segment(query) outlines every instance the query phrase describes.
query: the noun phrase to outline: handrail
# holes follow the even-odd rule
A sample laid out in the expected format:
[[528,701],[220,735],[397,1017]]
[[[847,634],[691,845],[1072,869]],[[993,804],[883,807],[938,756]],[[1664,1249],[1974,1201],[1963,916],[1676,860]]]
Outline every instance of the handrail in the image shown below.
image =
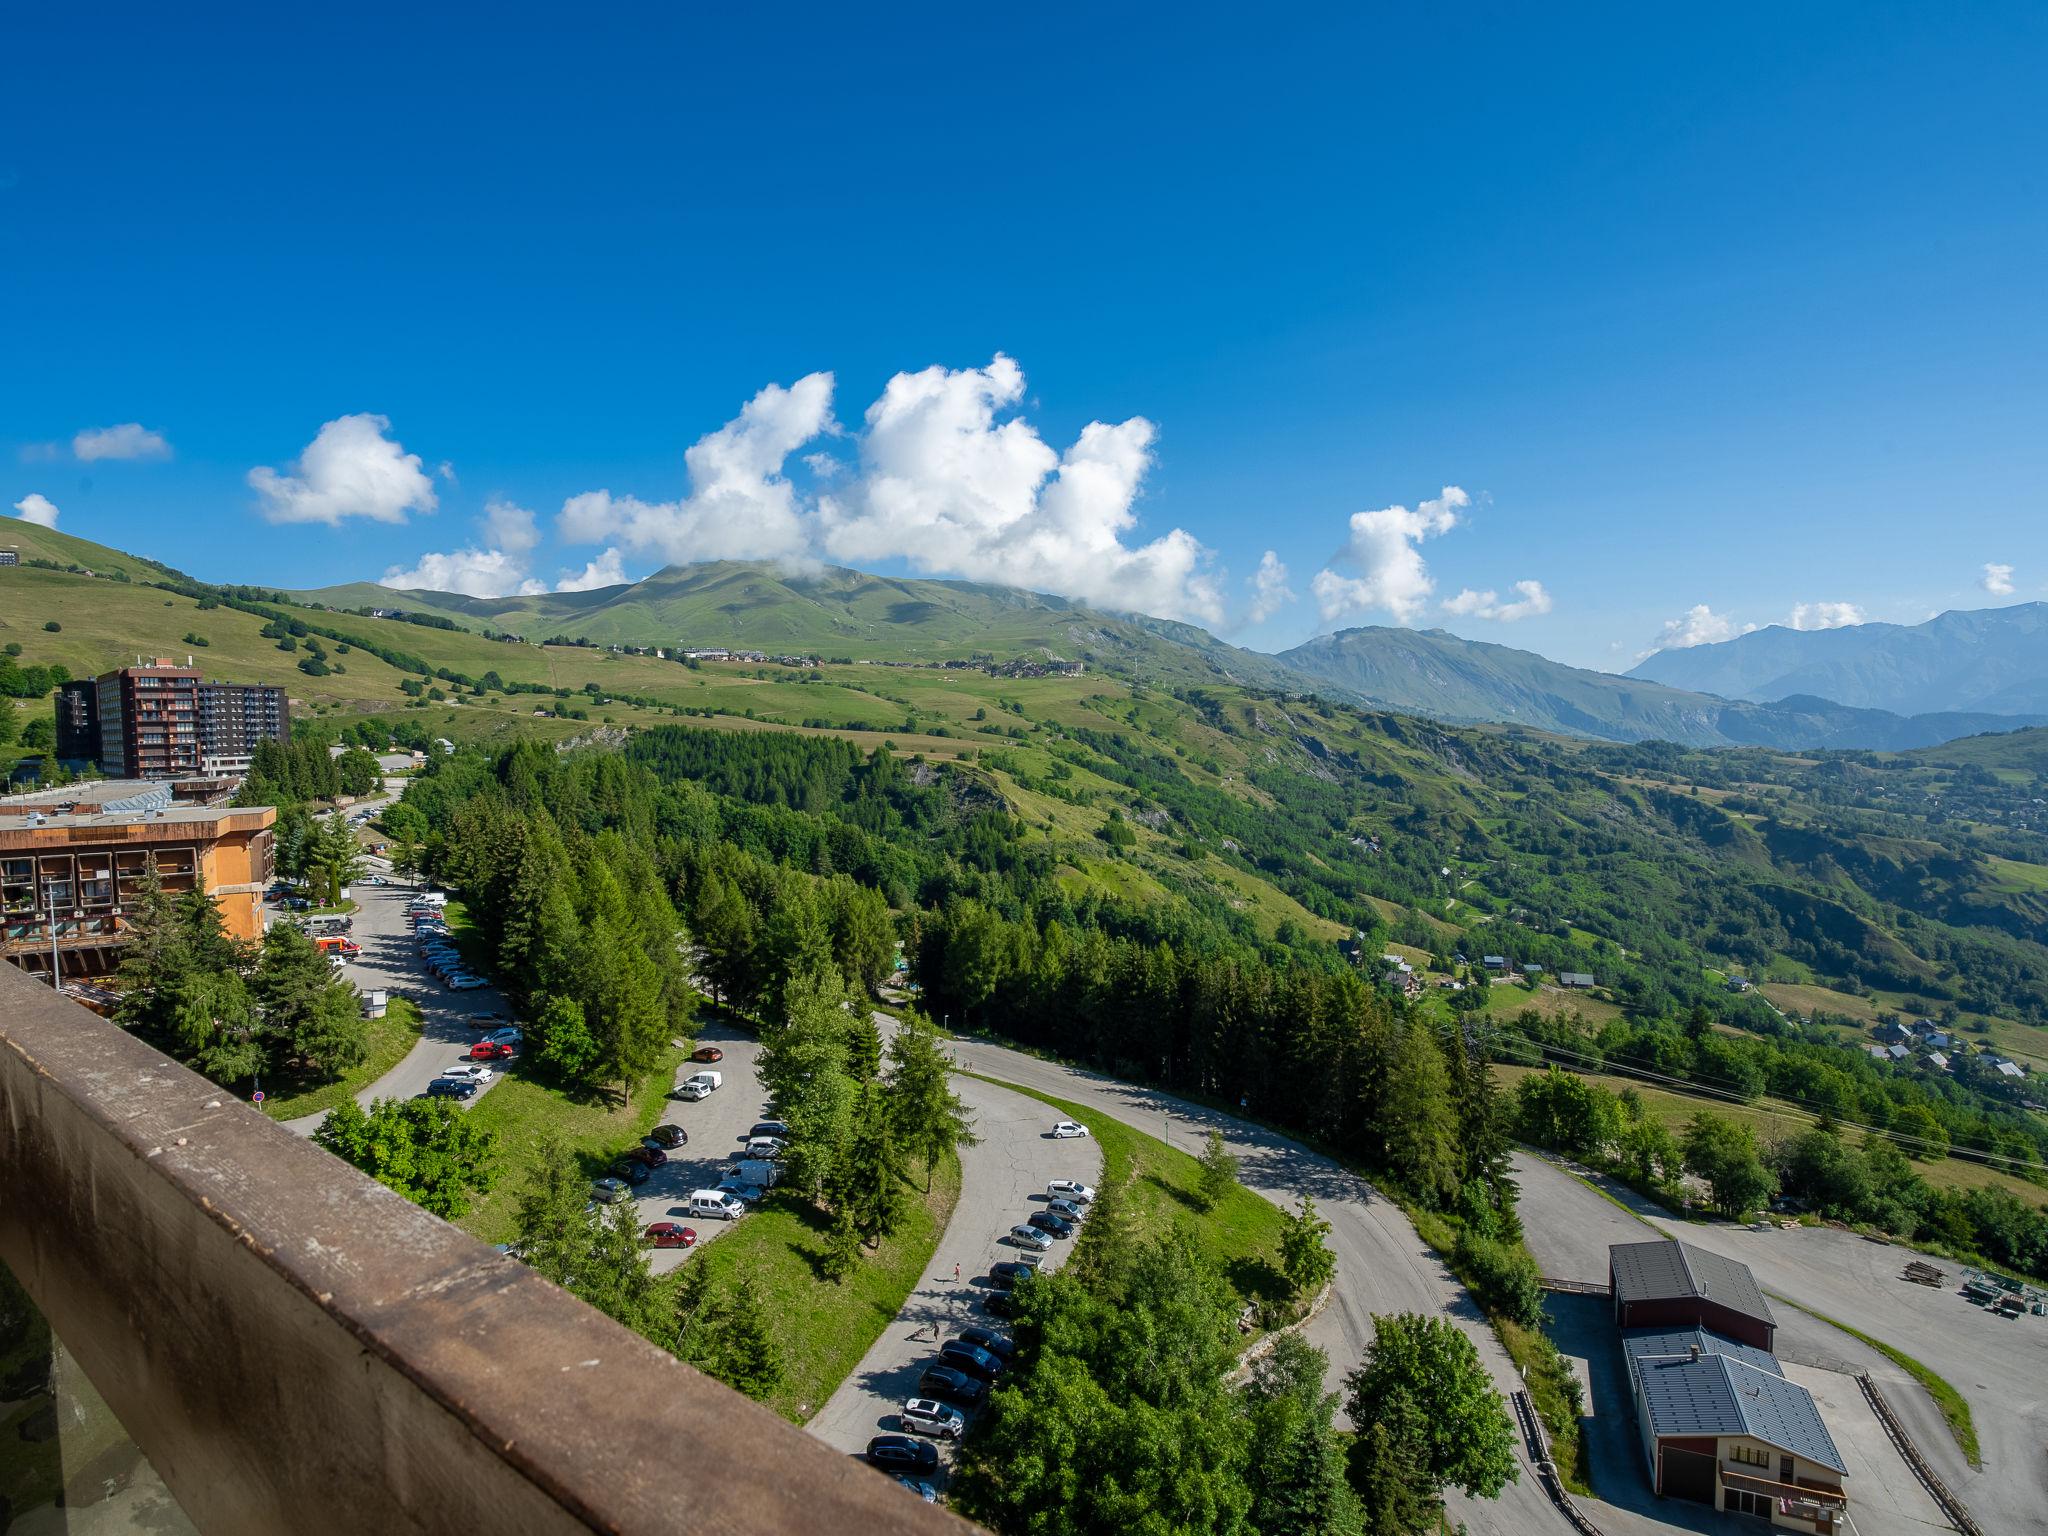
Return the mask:
[[1866,1399],[1892,1443],[1944,1514],[1963,1536],[1983,1536],[1982,1530],[1959,1499],[1926,1461],[1907,1433],[1874,1381],[1868,1374],[1857,1374],[1857,1381]]
[[195,1524],[209,1536],[292,1531],[297,1536],[412,1536],[466,1529],[519,1536],[581,1532],[963,1533],[973,1529],[660,1351],[515,1262],[498,1255],[11,966],[0,967],[0,1253]]

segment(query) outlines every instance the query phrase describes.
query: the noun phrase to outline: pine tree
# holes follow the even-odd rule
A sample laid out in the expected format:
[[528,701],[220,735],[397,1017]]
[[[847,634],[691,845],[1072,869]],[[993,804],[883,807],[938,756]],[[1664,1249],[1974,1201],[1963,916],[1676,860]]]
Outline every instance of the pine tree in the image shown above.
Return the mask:
[[742,1274],[720,1306],[714,1327],[715,1343],[705,1367],[716,1378],[757,1401],[767,1399],[782,1383],[785,1373],[780,1351],[769,1329],[762,1303],[751,1279]]
[[1211,1210],[1237,1186],[1238,1160],[1228,1151],[1221,1131],[1212,1128],[1207,1133],[1204,1149],[1198,1161],[1197,1199],[1204,1210]]
[[861,1241],[849,1206],[842,1202],[836,1208],[825,1248],[820,1261],[820,1269],[826,1277],[835,1281],[843,1281],[859,1267],[861,1252]]
[[930,1191],[938,1162],[960,1146],[976,1144],[971,1117],[950,1086],[950,1067],[933,1024],[922,1014],[911,1012],[902,1018],[889,1045],[891,1071],[888,1085],[898,1144],[908,1154],[923,1160],[926,1171],[926,1191]]
[[304,1068],[336,1075],[365,1059],[369,1038],[353,989],[336,976],[325,955],[294,924],[278,923],[268,930],[254,980],[254,993],[262,1010],[265,1027]]
[[1434,1032],[1419,1018],[1409,1018],[1396,1029],[1387,1070],[1386,1101],[1382,1126],[1386,1165],[1396,1177],[1432,1205],[1445,1207],[1454,1199],[1458,1186],[1459,1161],[1456,1110],[1451,1100],[1449,1074]]
[[1315,1295],[1329,1280],[1336,1269],[1336,1258],[1327,1245],[1330,1223],[1318,1215],[1311,1197],[1303,1194],[1297,1213],[1284,1213],[1280,1243],[1281,1267],[1295,1298]]
[[843,1203],[850,1207],[854,1226],[873,1244],[896,1232],[907,1210],[888,1103],[877,1083],[870,1082],[861,1085],[855,1111],[855,1133],[839,1183]]
[[173,990],[191,967],[186,927],[178,912],[175,898],[164,891],[154,855],[147,855],[136,896],[129,905],[123,925],[126,941],[118,974],[122,998],[114,1017],[126,1027],[159,1030],[167,1028]]

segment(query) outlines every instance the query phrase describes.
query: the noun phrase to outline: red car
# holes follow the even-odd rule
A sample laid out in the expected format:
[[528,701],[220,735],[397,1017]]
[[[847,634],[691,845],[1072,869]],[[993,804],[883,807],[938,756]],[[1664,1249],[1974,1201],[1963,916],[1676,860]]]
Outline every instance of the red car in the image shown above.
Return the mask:
[[697,1240],[695,1229],[670,1221],[652,1223],[645,1230],[644,1241],[647,1245],[657,1248],[692,1248]]
[[468,1052],[468,1058],[473,1061],[489,1061],[512,1058],[515,1053],[512,1047],[505,1043],[486,1040],[476,1043]]
[[692,1053],[691,1061],[699,1063],[716,1063],[722,1061],[724,1052],[718,1047],[706,1045],[700,1047]]
[[663,1167],[668,1159],[665,1151],[642,1144],[627,1151],[623,1155],[626,1160],[639,1163],[649,1168]]

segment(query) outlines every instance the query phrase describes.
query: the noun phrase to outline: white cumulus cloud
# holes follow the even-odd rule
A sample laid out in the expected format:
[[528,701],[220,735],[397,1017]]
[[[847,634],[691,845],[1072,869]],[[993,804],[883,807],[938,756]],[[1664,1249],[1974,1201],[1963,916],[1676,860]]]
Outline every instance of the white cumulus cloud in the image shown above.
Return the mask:
[[60,514],[58,508],[40,493],[30,493],[13,505],[17,514],[24,521],[47,528],[55,529]]
[[118,460],[158,460],[171,458],[171,445],[161,433],[131,422],[107,427],[82,430],[74,436],[72,447],[74,455],[79,461]]
[[1705,603],[1695,605],[1680,617],[1667,621],[1651,647],[1652,651],[1682,649],[1729,640],[1757,628],[1753,623],[1741,623],[1730,616],[1716,613]]
[[1435,498],[1421,502],[1414,510],[1398,505],[1351,515],[1347,542],[1326,568],[1318,572],[1311,585],[1324,619],[1329,621],[1382,608],[1399,623],[1408,625],[1421,615],[1436,588],[1418,546],[1423,539],[1445,533],[1458,524],[1460,512],[1471,504],[1464,489],[1449,485]]
[[689,494],[675,501],[650,502],[600,489],[571,497],[563,505],[556,534],[567,543],[607,543],[677,562],[705,560],[801,558],[807,543],[798,493],[782,473],[785,461],[800,446],[835,429],[831,413],[832,374],[809,374],[788,389],[772,384],[761,390],[732,422],[698,440],[684,454],[690,480]]
[[342,416],[325,424],[300,456],[295,473],[284,474],[264,465],[251,470],[246,479],[260,497],[262,514],[272,522],[338,524],[353,516],[388,523],[404,522],[409,511],[432,512],[438,504],[432,481],[424,471],[421,458],[385,435],[391,423],[381,415],[365,413]]
[[1090,422],[1064,452],[1054,450],[1025,419],[1008,413],[1022,400],[1025,378],[1015,361],[999,353],[987,367],[955,370],[937,366],[894,376],[864,414],[858,482],[820,502],[820,549],[831,558],[854,561],[900,557],[921,571],[1058,593],[1109,609],[1220,624],[1226,604],[1207,549],[1177,528],[1143,545],[1126,544],[1124,536],[1136,523],[1135,502],[1154,458],[1155,426],[1140,416],[1118,423]]
[[589,562],[581,572],[563,571],[553,590],[557,592],[577,592],[627,583],[628,579],[623,569],[623,559],[621,551],[615,547],[608,548],[597,558]]
[[1253,598],[1249,612],[1249,623],[1262,623],[1274,613],[1296,601],[1296,594],[1288,586],[1288,570],[1275,551],[1269,549],[1263,553],[1258,569],[1250,580],[1253,591]]
[[1984,591],[1995,596],[2011,595],[2016,588],[2013,581],[2014,565],[2007,563],[1988,562],[1983,565],[1980,584]]
[[534,512],[502,498],[492,498],[478,520],[482,541],[455,551],[427,553],[410,569],[393,565],[381,578],[382,585],[402,589],[452,592],[475,597],[494,597],[512,594],[528,595],[548,591],[547,585],[528,576],[528,557],[540,540]]
[[1789,627],[1797,631],[1822,630],[1860,625],[1865,622],[1865,615],[1858,605],[1848,602],[1824,602],[1800,603],[1794,606],[1788,619]]
[[783,474],[788,457],[812,440],[840,432],[832,414],[833,376],[823,372],[760,391],[737,418],[688,449],[689,492],[676,501],[651,502],[598,489],[567,499],[555,528],[562,541],[658,554],[671,561],[759,558],[806,564],[824,557],[855,562],[902,559],[919,571],[1056,592],[1107,608],[1220,623],[1226,605],[1207,550],[1181,529],[1135,546],[1124,538],[1136,522],[1134,503],[1153,460],[1154,426],[1143,418],[1089,424],[1062,453],[1013,411],[1023,397],[1024,377],[1016,362],[999,354],[987,367],[955,370],[937,366],[893,377],[863,416],[854,466],[813,453],[804,460],[817,480],[833,484],[808,501]]
[[1516,582],[1513,589],[1516,596],[1503,603],[1495,590],[1476,591],[1468,587],[1442,603],[1443,610],[1451,614],[1509,623],[1549,613],[1553,607],[1553,599],[1540,582],[1530,579]]

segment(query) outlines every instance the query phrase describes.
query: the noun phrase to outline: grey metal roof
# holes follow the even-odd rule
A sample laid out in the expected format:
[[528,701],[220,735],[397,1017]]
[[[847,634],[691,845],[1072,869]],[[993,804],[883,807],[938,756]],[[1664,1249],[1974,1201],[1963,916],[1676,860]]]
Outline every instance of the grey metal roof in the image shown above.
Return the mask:
[[1639,1390],[1653,1436],[1748,1436],[1845,1475],[1847,1470],[1808,1390],[1772,1372],[1726,1354],[1705,1354],[1697,1361],[1689,1357],[1643,1361]]
[[1780,1376],[1784,1374],[1775,1356],[1768,1351],[1733,1339],[1709,1329],[1667,1329],[1646,1328],[1623,1331],[1621,1338],[1632,1383],[1647,1363],[1672,1358],[1687,1359],[1695,1346],[1703,1355],[1720,1354]]
[[1675,1240],[1611,1245],[1610,1256],[1616,1298],[1624,1302],[1669,1298],[1704,1298],[1775,1326],[1775,1318],[1747,1266],[1701,1248]]

